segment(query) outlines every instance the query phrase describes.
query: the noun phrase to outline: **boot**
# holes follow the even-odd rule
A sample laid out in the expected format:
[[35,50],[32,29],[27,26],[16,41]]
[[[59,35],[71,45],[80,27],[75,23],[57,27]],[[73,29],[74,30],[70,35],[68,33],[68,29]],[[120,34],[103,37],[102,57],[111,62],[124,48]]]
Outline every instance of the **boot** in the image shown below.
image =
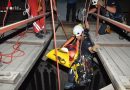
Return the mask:
[[35,36],[41,39],[43,38],[43,35],[39,32],[40,33],[35,33]]
[[109,25],[107,25],[107,29],[106,27],[105,31],[107,34],[111,34],[112,32],[112,31]]
[[42,34],[44,34],[44,31],[42,30],[39,32]]
[[40,33],[44,35],[50,34],[50,32],[46,31],[45,33],[44,30],[41,30]]
[[64,89],[73,89],[75,86],[75,84],[70,82],[66,82],[68,83],[65,83]]
[[88,48],[88,50],[92,53],[97,52],[97,49],[101,47],[99,45],[95,45],[93,46]]

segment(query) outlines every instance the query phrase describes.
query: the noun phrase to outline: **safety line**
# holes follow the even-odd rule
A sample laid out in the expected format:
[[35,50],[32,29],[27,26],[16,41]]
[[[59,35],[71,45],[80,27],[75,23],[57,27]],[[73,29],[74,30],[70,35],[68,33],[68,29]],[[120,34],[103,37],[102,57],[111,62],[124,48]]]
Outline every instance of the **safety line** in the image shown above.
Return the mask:
[[[99,16],[97,16],[96,25],[96,31],[95,35],[98,36],[99,26],[99,18],[100,20]],[[100,13],[100,8],[101,8],[99,4],[97,7],[97,15],[101,14]]]
[[52,0],[50,0],[51,11],[52,21],[53,32],[54,38],[54,46],[55,50],[56,60],[57,71],[58,85],[58,90],[61,90],[60,87],[61,89],[60,84],[60,74],[58,60],[57,52],[56,41],[56,31],[55,33],[56,30],[55,29],[54,18],[53,5],[54,3],[55,5],[55,1],[52,2]]

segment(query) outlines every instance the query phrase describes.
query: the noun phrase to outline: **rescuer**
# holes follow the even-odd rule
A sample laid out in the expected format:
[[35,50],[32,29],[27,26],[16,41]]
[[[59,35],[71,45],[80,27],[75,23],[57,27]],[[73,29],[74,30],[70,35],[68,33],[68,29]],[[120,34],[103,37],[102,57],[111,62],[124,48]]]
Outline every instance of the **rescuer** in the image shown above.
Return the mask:
[[[29,9],[29,13],[31,17],[34,17],[39,15],[45,13],[45,2],[42,0],[28,0],[28,2],[29,6],[28,4]],[[42,18],[38,20],[33,23],[33,27],[36,37],[41,38],[39,39],[43,38],[43,35],[46,30],[45,29],[45,16],[43,17]]]

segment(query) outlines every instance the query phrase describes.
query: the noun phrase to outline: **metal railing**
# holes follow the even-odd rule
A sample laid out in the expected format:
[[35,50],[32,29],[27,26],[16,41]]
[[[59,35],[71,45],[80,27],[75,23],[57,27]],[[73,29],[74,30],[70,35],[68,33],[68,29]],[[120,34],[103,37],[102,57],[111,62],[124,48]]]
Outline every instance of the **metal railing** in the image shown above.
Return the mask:
[[94,13],[91,14],[98,17],[99,17],[99,18],[104,20],[112,24],[118,26],[116,27],[122,28],[122,29],[127,31],[130,32],[130,26],[127,25],[119,22],[111,19],[98,14]]
[[128,32],[130,32],[130,26],[127,25],[114,20],[103,16],[98,13],[99,14],[93,13],[91,14],[97,17],[97,23],[96,28],[97,26],[96,33],[96,37],[98,35],[99,23],[99,19],[101,19],[110,23]]
[[48,13],[43,14],[30,18],[17,22],[6,26],[0,28],[0,34],[2,34],[16,28],[20,26],[24,25],[28,23],[33,22],[43,17],[44,16],[51,14],[49,13],[51,12],[46,12]]

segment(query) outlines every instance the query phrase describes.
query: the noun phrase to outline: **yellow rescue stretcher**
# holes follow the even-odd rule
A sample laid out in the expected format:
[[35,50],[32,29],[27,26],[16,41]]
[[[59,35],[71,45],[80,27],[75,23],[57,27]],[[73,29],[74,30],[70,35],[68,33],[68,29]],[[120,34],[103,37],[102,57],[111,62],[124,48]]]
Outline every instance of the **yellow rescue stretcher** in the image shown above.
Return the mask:
[[[70,57],[70,52],[63,52],[59,47],[57,50],[58,63],[66,67],[70,68],[73,62],[77,59],[78,55],[78,51],[77,54],[76,52],[73,58]],[[56,58],[55,49],[54,49],[50,51],[46,56],[50,59],[54,61],[56,61]]]
[[[58,63],[66,67],[71,68],[71,67],[73,63],[78,57],[79,52],[78,51],[79,46],[79,42],[80,41],[76,40],[76,44],[74,45],[69,43],[72,42],[75,38],[76,37],[72,37],[61,47],[64,47],[69,51],[65,52],[61,49],[63,48],[57,48],[57,53]],[[56,58],[55,49],[51,50],[46,56],[48,56],[46,57],[54,61],[56,61]]]

